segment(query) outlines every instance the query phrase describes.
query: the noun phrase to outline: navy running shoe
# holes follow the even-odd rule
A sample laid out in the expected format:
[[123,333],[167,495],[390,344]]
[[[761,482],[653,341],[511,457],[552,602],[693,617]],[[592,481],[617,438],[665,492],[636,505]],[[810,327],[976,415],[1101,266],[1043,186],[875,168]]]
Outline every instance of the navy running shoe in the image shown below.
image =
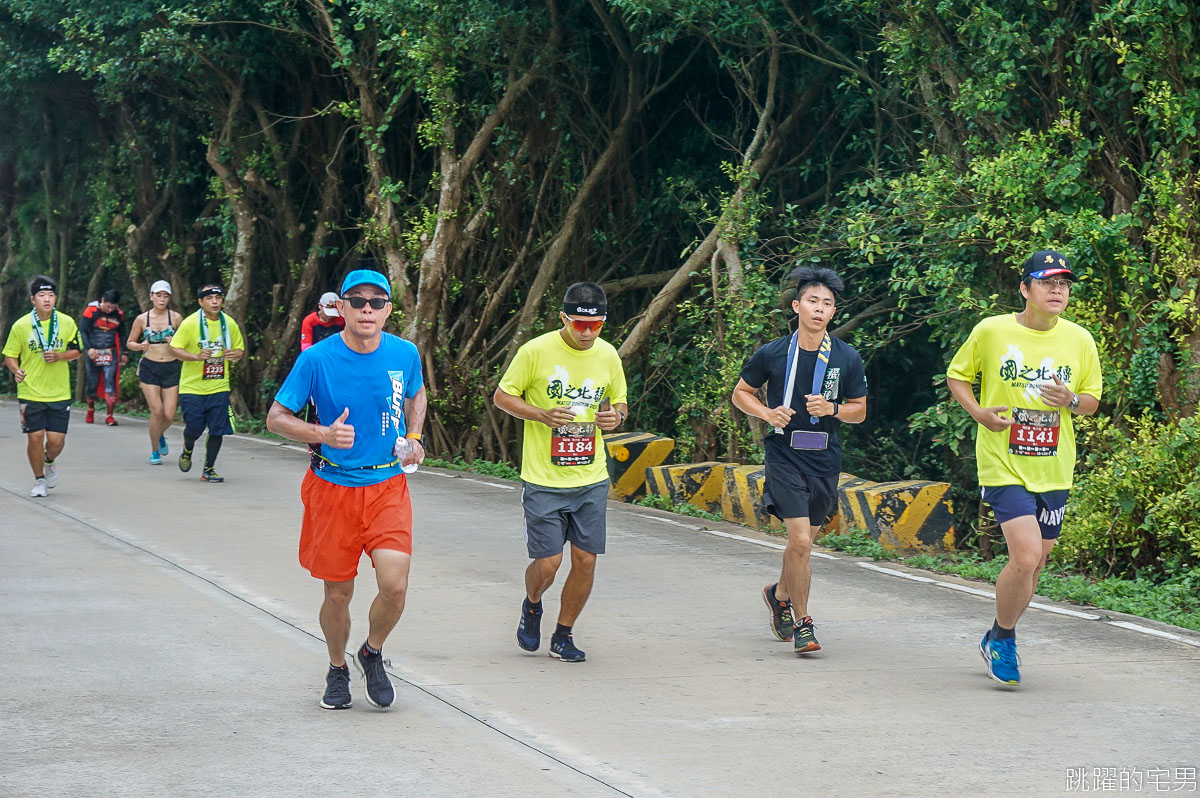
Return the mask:
[[549,655],[564,662],[583,662],[586,658],[585,652],[577,648],[573,642],[573,636],[569,634],[565,635],[556,635],[552,637]]
[[352,698],[350,688],[350,675],[348,666],[344,665],[341,668],[330,666],[326,678],[326,688],[320,706],[326,709],[349,709],[352,705]]
[[540,622],[542,614],[542,609],[534,609],[527,598],[523,601],[521,617],[517,630],[517,642],[522,649],[528,651],[536,651],[540,646]]
[[763,589],[763,598],[770,611],[770,628],[775,637],[781,641],[791,641],[793,637],[794,623],[790,601],[781,601],[776,598],[775,591],[778,584],[770,584]]
[[366,642],[359,649],[354,659],[365,680],[365,690],[367,699],[370,704],[381,709],[390,707],[395,701],[395,691],[384,667],[391,664],[382,657],[382,653],[370,654],[366,649]]
[[1016,648],[1016,638],[992,639],[990,629],[982,638],[979,645],[979,652],[987,665],[989,677],[999,683],[1012,686],[1020,685],[1019,660]]
[[814,629],[814,624],[810,616],[806,616],[794,627],[794,653],[799,654],[806,654],[818,651],[822,648],[815,636]]

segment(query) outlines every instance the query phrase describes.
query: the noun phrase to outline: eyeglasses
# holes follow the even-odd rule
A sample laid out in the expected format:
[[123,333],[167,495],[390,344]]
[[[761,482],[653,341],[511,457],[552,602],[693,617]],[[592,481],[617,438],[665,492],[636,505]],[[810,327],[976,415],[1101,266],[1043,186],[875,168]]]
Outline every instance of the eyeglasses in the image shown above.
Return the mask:
[[358,296],[352,296],[341,298],[353,308],[357,310],[362,309],[365,305],[369,304],[373,310],[382,310],[388,303],[389,299],[379,297],[369,298]]
[[599,331],[606,321],[606,316],[596,320],[577,320],[563,314],[564,317],[569,321],[576,331],[582,332],[588,330],[595,331]]
[[1058,288],[1064,290],[1070,290],[1072,283],[1070,280],[1059,278],[1045,278],[1035,280],[1036,283],[1048,289],[1053,289]]

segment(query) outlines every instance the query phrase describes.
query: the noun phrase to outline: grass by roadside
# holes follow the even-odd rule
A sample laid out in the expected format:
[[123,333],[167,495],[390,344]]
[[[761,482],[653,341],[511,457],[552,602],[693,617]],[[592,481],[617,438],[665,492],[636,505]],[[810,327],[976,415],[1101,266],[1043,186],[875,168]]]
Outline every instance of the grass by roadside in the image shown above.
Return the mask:
[[[1080,573],[1044,570],[1039,581],[1037,594],[1053,599],[1134,615],[1200,631],[1200,569],[1191,569],[1179,573],[1163,582],[1155,583],[1144,579],[1092,578]],[[993,584],[1008,560],[1007,554],[986,561],[974,553],[923,554],[902,557],[886,549],[862,530],[845,535],[827,535],[816,541],[820,545],[855,555],[902,562],[911,567],[978,580]]]
[[425,466],[475,473],[515,481],[520,481],[520,471],[509,464],[478,460],[469,463],[460,456],[450,460],[427,456],[424,462]]

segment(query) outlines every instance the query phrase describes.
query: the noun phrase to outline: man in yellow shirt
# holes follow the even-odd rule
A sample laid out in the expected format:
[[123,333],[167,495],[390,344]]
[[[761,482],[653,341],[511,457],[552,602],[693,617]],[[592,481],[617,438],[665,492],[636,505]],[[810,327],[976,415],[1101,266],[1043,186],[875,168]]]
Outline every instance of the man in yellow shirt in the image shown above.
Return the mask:
[[525,537],[530,563],[525,574],[526,594],[517,633],[518,645],[529,652],[540,648],[541,597],[552,584],[563,557],[565,542],[571,542],[571,569],[563,587],[557,628],[551,639],[549,655],[566,662],[584,662],[586,654],[574,645],[572,628],[591,592],[597,556],[605,551],[608,478],[602,431],[614,431],[627,417],[626,381],[619,355],[611,344],[599,338],[608,311],[604,289],[593,283],[575,283],[567,289],[560,314],[561,328],[544,334],[521,346],[492,397],[497,407],[524,422],[522,470]]
[[69,422],[71,389],[68,363],[81,356],[77,324],[72,318],[56,311],[57,287],[51,277],[37,276],[30,283],[31,313],[18,319],[12,327],[3,350],[5,364],[16,380],[22,429],[27,436],[27,456],[36,481],[30,493],[31,497],[47,497],[47,489],[58,486],[56,461],[64,447]]
[[179,402],[185,424],[183,449],[178,460],[180,471],[190,471],[195,443],[207,427],[206,458],[201,480],[212,483],[224,482],[223,478],[215,470],[215,464],[224,436],[234,433],[230,407],[229,362],[240,360],[244,353],[243,336],[237,323],[222,312],[223,290],[219,284],[210,283],[202,286],[198,294],[199,311],[185,318],[170,342],[171,353],[182,362],[179,389]]
[[[1009,561],[996,581],[996,620],[978,646],[991,678],[1003,684],[1020,684],[1015,627],[1035,592],[1042,568],[1060,533],[1076,460],[1072,415],[1094,415],[1102,392],[1102,375],[1094,339],[1086,329],[1060,317],[1067,306],[1075,277],[1065,256],[1051,249],[1036,252],[1025,262],[1020,290],[1026,302],[1024,311],[981,320],[955,355],[946,373],[949,391],[978,424],[976,450],[981,496],[992,508],[1009,548]],[[980,401],[975,400],[972,384],[981,375]]]

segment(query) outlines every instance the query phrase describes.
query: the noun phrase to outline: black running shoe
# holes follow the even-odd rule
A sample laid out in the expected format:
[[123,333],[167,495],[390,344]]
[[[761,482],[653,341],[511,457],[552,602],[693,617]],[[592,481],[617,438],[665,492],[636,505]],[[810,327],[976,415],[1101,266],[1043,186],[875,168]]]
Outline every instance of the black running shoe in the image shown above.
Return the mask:
[[552,637],[549,655],[565,662],[584,662],[586,657],[585,652],[577,648],[573,642],[573,636],[569,634],[567,635],[556,635]]
[[777,584],[770,584],[763,589],[763,598],[769,609],[771,617],[770,622],[771,630],[776,638],[781,641],[791,641],[793,637],[794,623],[790,601],[781,601],[776,598],[775,591]]
[[339,668],[330,666],[326,678],[326,690],[319,706],[326,709],[349,709],[352,705],[352,698],[350,688],[350,675],[348,666],[344,665]]
[[795,626],[794,633],[794,650],[796,654],[804,654],[819,651],[821,647],[816,638],[814,632],[814,625],[811,616],[806,616]]
[[533,610],[527,597],[523,602],[521,617],[517,630],[517,641],[519,646],[526,651],[536,651],[540,646],[540,622],[542,614],[542,609]]
[[395,697],[394,689],[384,667],[391,663],[384,659],[381,654],[369,654],[366,650],[366,642],[360,647],[354,659],[365,680],[365,690],[367,699],[370,704],[379,708],[388,708],[394,703]]

